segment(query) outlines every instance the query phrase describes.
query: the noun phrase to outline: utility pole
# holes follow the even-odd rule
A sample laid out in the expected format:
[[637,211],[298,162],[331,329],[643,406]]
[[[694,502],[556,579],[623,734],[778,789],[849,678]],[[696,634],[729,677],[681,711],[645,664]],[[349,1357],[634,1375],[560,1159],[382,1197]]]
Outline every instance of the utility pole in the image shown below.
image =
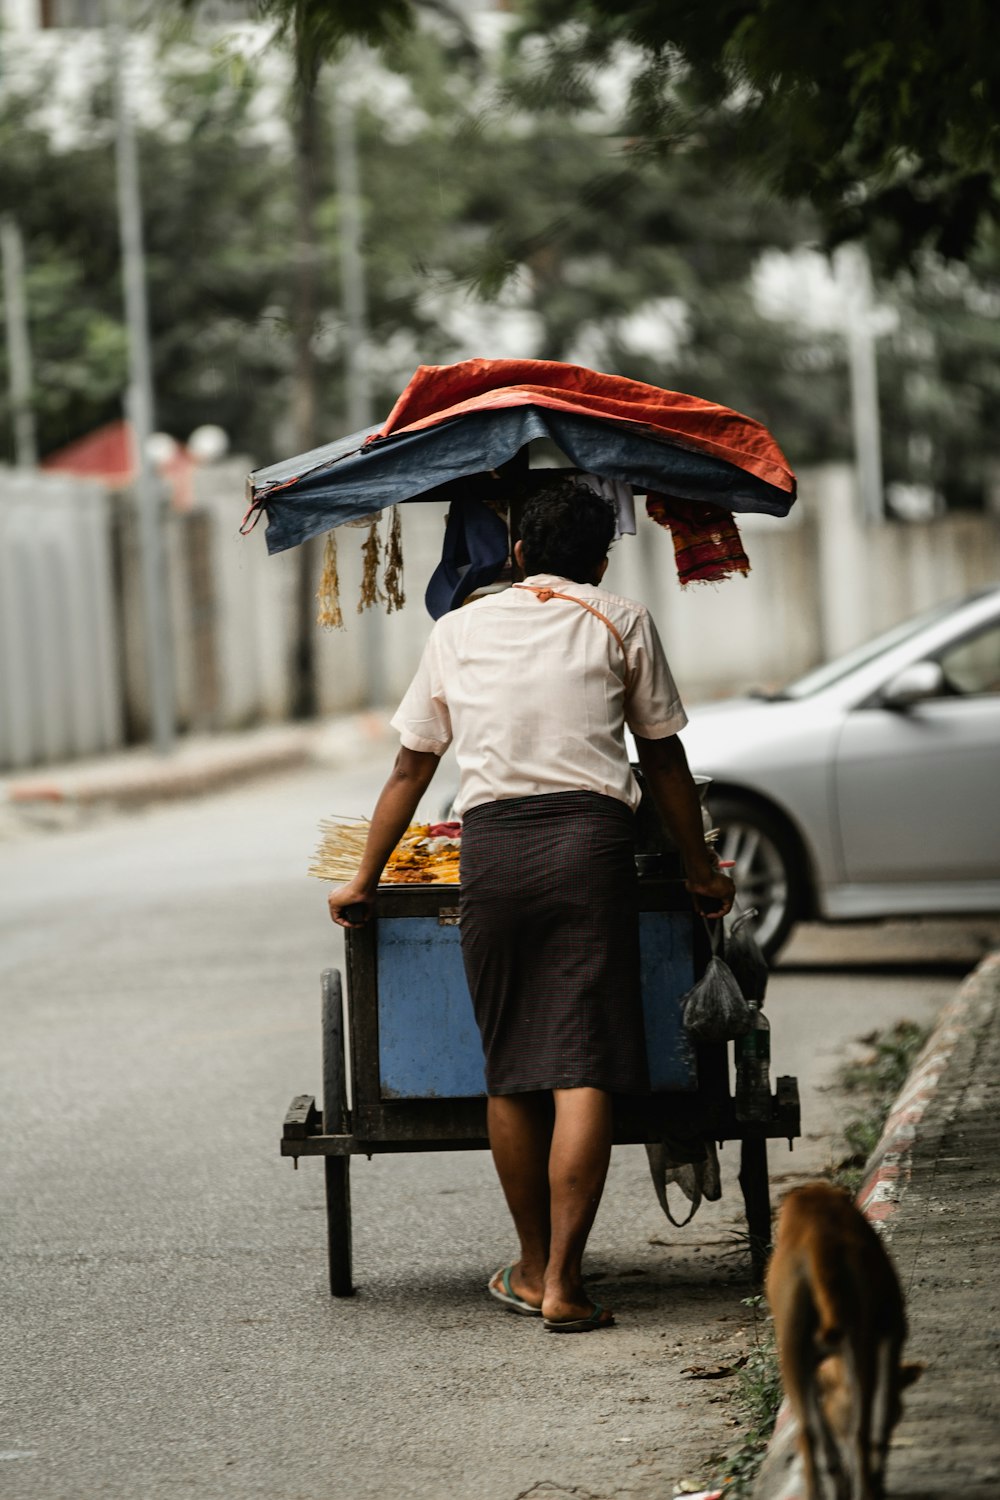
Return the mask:
[[4,300],[11,408],[13,417],[15,462],[19,468],[34,468],[37,464],[37,450],[32,400],[32,378],[30,345],[24,284],[24,260],[22,238],[18,223],[10,214],[0,217],[0,255],[2,259]]
[[[346,335],[345,352],[346,419],[349,432],[353,432],[373,424],[366,281],[362,245],[363,229],[355,125],[355,108],[347,80],[349,59],[343,60],[336,76],[333,120],[335,178],[340,236],[340,273],[342,310]],[[363,646],[365,662],[366,706],[382,707],[386,694],[383,619],[376,606],[366,612],[363,622]]]
[[836,275],[844,290],[847,321],[846,333],[857,482],[863,517],[871,525],[884,518],[883,481],[874,306],[870,265],[864,246],[851,243],[839,247],[835,255]]
[[160,486],[149,455],[149,440],[154,428],[154,410],[137,149],[126,78],[127,0],[107,0],[115,98],[117,190],[129,363],[127,414],[133,434],[147,664],[152,743],[163,756],[173,750],[175,735],[172,644],[166,584]]
[[356,138],[354,104],[343,84],[347,66],[341,68],[334,100],[335,173],[340,237],[340,273],[342,308],[346,334],[345,359],[346,396],[346,415],[351,432],[369,425],[373,422],[368,342],[368,313],[365,272],[362,251],[362,220]]
[[[319,88],[321,63],[308,46],[305,6],[299,2],[294,8],[293,28],[292,137],[295,182],[297,228],[292,295],[293,365],[290,408],[297,451],[307,452],[318,445],[317,414],[317,364],[314,347],[318,286],[317,176],[319,161]],[[315,604],[317,549],[312,538],[296,548],[293,627],[290,659],[291,711],[294,718],[310,718],[317,712],[318,700]]]

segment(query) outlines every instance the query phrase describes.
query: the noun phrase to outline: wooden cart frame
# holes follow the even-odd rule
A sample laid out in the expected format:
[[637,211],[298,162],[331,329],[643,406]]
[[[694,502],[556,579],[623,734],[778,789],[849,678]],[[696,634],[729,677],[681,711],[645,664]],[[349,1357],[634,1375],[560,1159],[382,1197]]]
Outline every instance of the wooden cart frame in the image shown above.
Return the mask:
[[[456,898],[454,887],[381,887],[374,917],[364,928],[346,930],[348,990],[346,1008],[340,972],[330,968],[322,974],[322,1106],[310,1094],[295,1097],[285,1118],[280,1148],[285,1157],[320,1156],[324,1159],[328,1237],[330,1294],[339,1298],[353,1294],[350,1164],[352,1156],[439,1150],[488,1149],[484,1096],[401,1099],[385,1097],[380,1077],[376,925],[381,917],[425,915],[448,921]],[[728,1047],[720,1043],[697,1047],[697,1090],[681,1094],[662,1094],[615,1103],[614,1144],[642,1144],[661,1140],[665,1132],[697,1134],[720,1143],[737,1140],[742,1148],[739,1180],[745,1204],[752,1275],[760,1281],[769,1247],[771,1220],[766,1140],[785,1137],[791,1145],[801,1132],[797,1079],[778,1077],[768,1120],[753,1123],[739,1120],[729,1086]],[[690,913],[693,925],[695,972],[701,972],[708,957],[706,941],[681,880],[640,880],[640,909]],[[345,1047],[344,1024],[345,1008],[350,1028],[350,1047]]]

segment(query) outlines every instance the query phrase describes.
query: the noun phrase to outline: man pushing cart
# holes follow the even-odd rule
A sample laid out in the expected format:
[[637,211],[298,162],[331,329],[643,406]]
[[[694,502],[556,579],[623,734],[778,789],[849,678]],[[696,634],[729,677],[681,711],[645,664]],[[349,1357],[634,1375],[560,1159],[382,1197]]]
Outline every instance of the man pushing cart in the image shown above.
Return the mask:
[[463,816],[460,914],[463,959],[485,1054],[489,1144],[520,1243],[519,1259],[497,1272],[488,1289],[512,1311],[541,1317],[550,1332],[583,1332],[611,1326],[614,1315],[591,1300],[583,1285],[582,1257],[604,1186],[612,1142],[612,1095],[649,1092],[641,1000],[634,815],[640,796],[623,740],[626,723],[633,732],[647,785],[678,845],[695,905],[721,916],[731,908],[735,887],[713,862],[704,839],[699,798],[677,733],[687,721],[658,636],[645,608],[600,589],[616,524],[611,505],[581,481],[561,480],[533,496],[523,508],[513,557],[524,579],[505,593],[487,595],[438,620],[414,680],[392,722],[401,734],[401,751],[376,807],[360,869],[354,880],[329,896],[331,916],[342,925],[372,906],[384,865],[408,826],[445,750],[454,742],[461,780],[455,811]]
[[[687,720],[659,638],[645,607],[601,588],[611,542],[629,526],[633,485],[646,490],[648,513],[671,529],[681,579],[724,577],[747,566],[730,510],[788,511],[795,481],[766,430],[725,408],[620,379],[541,362],[476,362],[419,371],[382,429],[254,475],[253,509],[267,509],[272,551],[370,511],[379,486],[381,504],[446,494],[452,502],[443,558],[428,588],[428,606],[438,619],[414,679],[392,722],[402,737],[396,763],[376,807],[357,874],[329,897],[332,918],[356,940],[379,909],[379,881],[448,745],[454,745],[461,779],[454,811],[462,819],[460,896],[457,911],[462,961],[484,1058],[488,1140],[519,1241],[519,1255],[490,1279],[489,1292],[512,1312],[538,1317],[551,1332],[588,1332],[612,1326],[614,1314],[594,1301],[583,1282],[583,1253],[603,1189],[618,1112],[650,1096],[649,1024],[636,869],[635,815],[641,796],[625,747],[626,726],[633,734],[644,784],[681,856],[688,905],[719,922],[733,904],[734,887],[706,844],[698,795],[677,733]],[[580,466],[569,474],[526,472],[526,443],[547,434]],[[797,1133],[797,1105],[786,1087],[784,1104],[757,1136]],[[316,1121],[301,1107],[282,1148],[316,1135]],[[393,1022],[379,995],[376,1049],[381,1067]],[[509,569],[513,587],[468,599]],[[378,1086],[388,1114],[400,1093],[384,1078]],[[705,1127],[720,1138],[729,1125],[718,1117]]]

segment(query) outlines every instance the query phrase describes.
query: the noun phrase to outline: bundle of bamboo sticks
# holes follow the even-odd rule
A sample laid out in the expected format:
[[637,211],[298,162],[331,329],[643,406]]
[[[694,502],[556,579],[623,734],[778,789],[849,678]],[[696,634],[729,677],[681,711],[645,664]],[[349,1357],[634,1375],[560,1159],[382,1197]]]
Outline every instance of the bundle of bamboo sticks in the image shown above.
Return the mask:
[[356,874],[361,862],[369,827],[369,820],[365,818],[343,818],[333,817],[320,820],[320,841],[313,855],[313,861],[308,870],[309,875],[340,883],[347,883]]
[[[446,837],[431,837],[429,824],[414,824],[409,827],[390,857],[382,876],[382,884],[417,883],[440,884],[457,884],[459,880],[458,840]],[[369,820],[362,818],[329,818],[321,820],[320,829],[321,838],[308,873],[318,878],[344,883],[352,879],[360,866],[369,828]]]

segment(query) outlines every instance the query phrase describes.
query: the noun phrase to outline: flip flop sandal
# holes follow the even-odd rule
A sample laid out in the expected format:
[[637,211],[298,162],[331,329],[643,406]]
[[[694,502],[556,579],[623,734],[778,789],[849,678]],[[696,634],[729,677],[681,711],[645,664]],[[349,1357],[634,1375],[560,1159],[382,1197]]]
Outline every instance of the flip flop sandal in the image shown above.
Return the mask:
[[565,1320],[543,1320],[543,1325],[546,1331],[554,1333],[584,1333],[612,1327],[615,1322],[614,1316],[598,1304],[594,1302],[592,1311],[587,1317]]
[[[511,1264],[496,1273],[488,1284],[488,1293],[511,1311],[524,1316],[541,1317],[541,1307],[533,1305],[517,1295],[513,1290],[511,1284],[511,1276],[515,1265]],[[500,1279],[500,1286],[495,1285],[498,1276]]]

